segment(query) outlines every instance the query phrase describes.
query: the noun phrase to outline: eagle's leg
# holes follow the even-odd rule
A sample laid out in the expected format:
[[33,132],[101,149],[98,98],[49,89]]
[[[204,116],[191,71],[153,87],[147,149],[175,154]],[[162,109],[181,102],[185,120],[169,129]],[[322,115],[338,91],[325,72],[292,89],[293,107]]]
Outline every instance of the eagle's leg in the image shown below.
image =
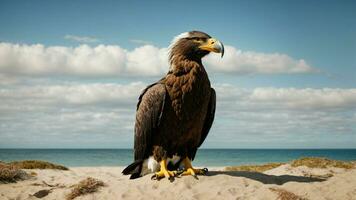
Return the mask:
[[169,171],[167,168],[167,163],[166,159],[163,159],[160,163],[160,171],[155,173],[156,174],[152,176],[152,178],[156,178],[158,180],[162,178],[166,177],[171,180],[173,179],[173,178],[177,173],[177,171]]
[[191,175],[195,177],[196,179],[197,177],[197,175],[206,175],[206,174],[208,170],[206,168],[202,169],[197,169],[193,168],[192,163],[191,165],[191,160],[187,157],[182,161],[184,162],[184,166],[185,170],[181,175]]

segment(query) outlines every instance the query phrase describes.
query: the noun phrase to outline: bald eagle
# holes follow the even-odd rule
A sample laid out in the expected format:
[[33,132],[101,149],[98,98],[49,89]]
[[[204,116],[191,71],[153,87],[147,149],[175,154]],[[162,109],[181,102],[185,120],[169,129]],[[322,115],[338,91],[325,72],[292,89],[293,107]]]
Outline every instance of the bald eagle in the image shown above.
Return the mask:
[[165,177],[171,179],[177,175],[177,170],[180,165],[184,170],[179,175],[201,175],[206,173],[207,169],[197,169],[193,168],[191,163],[194,159],[198,148],[201,146],[208,134],[214,120],[216,100],[215,91],[211,86],[207,73],[202,63],[202,58],[211,52],[224,54],[224,47],[222,43],[203,32],[197,31],[192,31],[181,34],[174,38],[171,44],[169,58],[170,68],[166,76],[144,89],[140,96],[137,104],[135,130],[134,143],[134,162],[125,168],[122,173],[126,175],[131,174],[130,179],[134,179],[142,176],[148,173],[154,172],[153,178],[160,179]]

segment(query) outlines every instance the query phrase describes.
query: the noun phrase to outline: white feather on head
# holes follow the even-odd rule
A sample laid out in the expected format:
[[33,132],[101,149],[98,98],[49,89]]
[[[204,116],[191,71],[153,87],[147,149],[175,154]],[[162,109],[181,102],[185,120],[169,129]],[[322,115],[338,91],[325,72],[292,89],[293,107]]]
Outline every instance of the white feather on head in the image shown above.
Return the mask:
[[186,38],[190,36],[190,33],[188,32],[184,32],[174,37],[171,42],[169,46],[169,52],[177,42],[181,39]]
[[185,32],[180,34],[176,36],[175,36],[171,42],[171,44],[169,46],[170,48],[177,42],[181,39],[184,38],[189,37],[190,33],[189,35],[189,32]]

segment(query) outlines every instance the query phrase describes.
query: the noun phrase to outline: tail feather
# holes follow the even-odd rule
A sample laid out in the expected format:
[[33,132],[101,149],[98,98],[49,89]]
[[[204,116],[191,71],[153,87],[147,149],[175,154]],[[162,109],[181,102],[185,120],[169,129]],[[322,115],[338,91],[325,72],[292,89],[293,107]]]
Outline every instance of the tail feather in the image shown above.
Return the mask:
[[143,160],[137,160],[125,168],[122,172],[124,175],[128,175],[131,174],[130,179],[135,179],[141,177],[141,173]]

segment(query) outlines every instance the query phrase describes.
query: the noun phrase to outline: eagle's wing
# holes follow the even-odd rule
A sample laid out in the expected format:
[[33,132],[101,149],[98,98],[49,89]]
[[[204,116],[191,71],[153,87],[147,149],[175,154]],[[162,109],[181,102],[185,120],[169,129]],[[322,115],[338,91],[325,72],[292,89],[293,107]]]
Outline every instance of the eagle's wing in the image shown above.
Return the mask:
[[[211,94],[209,102],[208,109],[205,119],[204,125],[202,131],[201,138],[198,147],[200,147],[206,138],[209,132],[211,127],[214,120],[216,104],[216,94],[214,89],[212,87],[211,89]],[[193,152],[192,153],[192,160],[194,159],[197,149]]]
[[161,83],[154,83],[143,90],[139,98],[137,106],[136,118],[135,127],[134,150],[134,155],[135,161],[139,160],[143,160],[147,158],[152,148],[151,139],[152,135],[158,127],[163,113],[165,103],[166,93],[165,85]]

